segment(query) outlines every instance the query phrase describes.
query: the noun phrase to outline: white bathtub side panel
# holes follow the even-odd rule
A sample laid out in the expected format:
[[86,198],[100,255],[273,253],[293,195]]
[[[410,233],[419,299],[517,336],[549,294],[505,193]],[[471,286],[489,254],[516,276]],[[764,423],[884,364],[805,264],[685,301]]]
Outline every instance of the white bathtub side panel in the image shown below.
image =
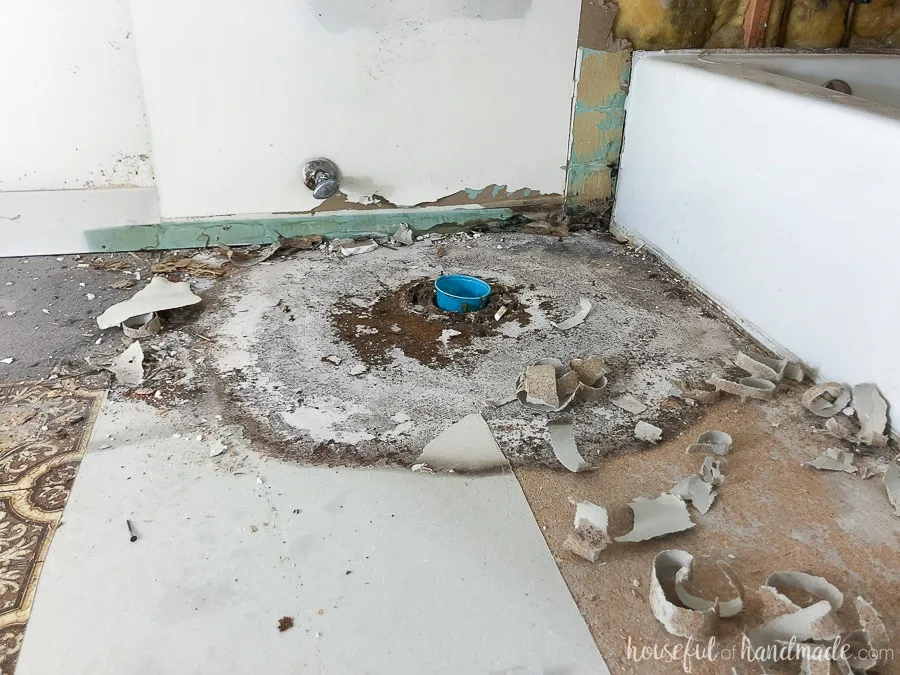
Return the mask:
[[317,155],[335,159],[357,194],[377,193],[401,206],[431,201],[463,189],[497,185],[563,193],[580,2],[576,0],[504,0],[488,3],[448,0],[438,2],[354,0],[130,0],[138,53],[154,143],[154,157],[164,218],[308,210],[320,204],[299,181],[301,163]]
[[99,187],[152,187],[153,181],[149,133],[144,115],[143,102],[126,0],[5,0],[0,21],[0,85],[4,100],[0,108],[0,191],[60,190]]
[[900,363],[895,342],[900,329],[900,266],[896,265],[900,236],[897,214],[897,161],[900,156],[900,122],[865,111],[718,75],[655,57],[644,57],[635,65],[627,108],[627,122],[614,219],[617,228],[647,242],[685,272],[769,344],[777,344],[818,370],[821,377],[852,383],[874,380],[893,405],[900,405]]

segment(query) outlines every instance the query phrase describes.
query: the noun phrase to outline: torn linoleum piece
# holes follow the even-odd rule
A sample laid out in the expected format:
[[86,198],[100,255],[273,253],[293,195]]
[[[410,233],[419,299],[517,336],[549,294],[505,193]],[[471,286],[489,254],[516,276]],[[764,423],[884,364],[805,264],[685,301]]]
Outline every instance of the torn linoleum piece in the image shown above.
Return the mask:
[[615,538],[620,542],[638,542],[690,529],[696,524],[691,521],[684,501],[679,497],[668,493],[664,493],[652,500],[642,497],[637,498],[629,505],[634,514],[634,522],[632,530],[628,534]]
[[707,513],[717,495],[711,484],[706,482],[699,476],[690,476],[677,483],[670,492],[686,501],[690,501],[699,513],[703,514]]
[[719,620],[719,611],[717,601],[707,610],[696,610],[677,605],[665,592],[663,583],[674,582],[682,571],[687,570],[688,574],[694,558],[687,551],[676,550],[661,551],[654,559],[651,574],[650,603],[654,616],[671,635],[704,640],[716,634]]
[[410,227],[407,223],[401,223],[391,238],[392,242],[399,245],[410,246],[413,244],[413,233]]
[[161,322],[158,316],[155,312],[149,313],[130,318],[122,322],[121,326],[124,334],[127,338],[138,339],[147,338],[159,333],[161,329]]
[[662,429],[644,421],[639,421],[636,426],[634,431],[635,437],[641,440],[655,444],[660,441],[662,437]]
[[685,584],[690,580],[691,572],[691,566],[684,567],[676,573],[674,583],[675,595],[686,608],[704,612],[715,608],[720,618],[729,618],[735,616],[743,610],[744,602],[744,589],[739,579],[729,565],[721,561],[717,564],[726,578],[731,591],[730,598],[723,601],[718,598],[708,600],[694,595],[686,589]]
[[748,377],[742,378],[737,382],[730,381],[717,377],[712,377],[710,382],[717,390],[738,396],[744,401],[751,398],[761,400],[770,400],[773,396],[775,391],[776,385],[771,381],[756,377]]
[[826,382],[809,388],[803,395],[801,401],[806,408],[818,416],[825,418],[831,417],[845,408],[850,401],[850,393],[847,388],[837,382]]
[[97,319],[98,328],[104,329],[118,325],[133,317],[150,313],[187,306],[201,302],[201,298],[192,292],[187,282],[171,282],[164,277],[153,277],[148,285],[139,291],[130,299],[113,305],[103,312]]
[[786,359],[778,359],[769,357],[753,352],[739,352],[734,364],[747,372],[752,376],[777,383],[786,377],[801,382],[804,378],[804,374],[801,368]]
[[[516,397],[524,406],[537,410],[558,412],[563,410],[575,400],[594,402],[600,399],[607,383],[605,375],[609,370],[599,357],[592,356],[585,359],[573,359],[568,366],[558,359],[552,358],[541,359],[533,364],[518,378],[516,388]],[[555,387],[550,384],[551,368],[555,377]]]
[[715,487],[721,486],[725,481],[725,477],[723,473],[723,469],[725,464],[725,460],[717,459],[712,456],[707,456],[704,459],[701,469],[701,476],[704,481]]
[[859,442],[878,447],[884,447],[887,443],[887,438],[884,434],[887,423],[887,403],[873,383],[864,383],[853,386],[853,404],[860,426],[860,430],[858,438]]
[[119,355],[113,359],[111,363],[106,368],[114,374],[117,382],[126,385],[138,385],[142,383],[144,376],[143,362],[144,354],[140,342],[135,341],[124,351]]
[[556,329],[565,331],[581,324],[586,319],[592,308],[592,304],[587,298],[581,298],[579,301],[580,307],[579,311],[570,318],[560,323],[550,323]]
[[555,456],[565,468],[572,472],[580,472],[592,469],[590,465],[584,460],[578,451],[574,436],[573,420],[568,419],[549,420],[547,427],[550,437],[551,446]]
[[711,404],[717,402],[720,397],[719,390],[709,391],[693,387],[686,382],[678,380],[674,380],[670,382],[673,386],[673,390],[670,390],[670,395],[675,395],[690,401],[694,401],[701,404]]
[[804,466],[808,466],[819,470],[838,471],[842,471],[848,473],[855,473],[859,470],[854,465],[853,461],[854,455],[849,452],[834,448],[829,448],[825,452],[809,462],[804,463]]
[[371,239],[360,241],[343,241],[338,244],[338,250],[343,257],[346,257],[368,253],[377,250],[379,244]]
[[896,516],[900,516],[900,454],[889,463],[888,467],[883,476],[883,482],[889,503],[894,507]]
[[470,414],[452,425],[427,444],[416,463],[424,464],[435,470],[448,470],[464,472],[477,472],[507,469],[509,465],[486,422],[480,414]]
[[573,532],[569,534],[562,544],[565,549],[592,562],[597,562],[601,553],[611,541],[608,532],[608,514],[605,508],[589,502],[579,502],[576,506]]
[[890,647],[890,638],[883,620],[871,603],[858,595],[855,600],[855,604],[862,629],[869,647],[869,652],[877,654],[868,668],[870,669],[883,664]]
[[727,455],[730,451],[733,441],[732,437],[727,433],[716,430],[705,432],[698,437],[697,441],[687,447],[686,453],[691,454],[712,454],[722,456]]

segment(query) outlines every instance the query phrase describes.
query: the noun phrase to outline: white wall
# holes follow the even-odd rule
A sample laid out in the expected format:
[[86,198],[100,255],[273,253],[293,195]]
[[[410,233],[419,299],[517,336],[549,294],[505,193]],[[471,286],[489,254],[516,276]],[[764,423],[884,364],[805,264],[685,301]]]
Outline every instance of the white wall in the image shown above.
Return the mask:
[[0,22],[0,191],[53,190],[121,186],[153,186],[149,133],[144,116],[142,97],[126,0],[3,0]]
[[[900,149],[900,111],[765,72],[694,59],[689,65],[660,55],[637,59],[632,76],[613,228],[650,244],[767,342],[799,357],[823,377],[851,383],[874,381],[894,406],[900,405],[900,362],[896,348],[900,327],[900,231],[897,190]],[[893,61],[900,79],[900,57]]]
[[[703,57],[709,61],[742,65],[793,78],[812,84],[821,85],[832,79],[841,79],[850,84],[854,96],[900,109],[900,76],[896,56],[883,54],[805,54],[726,52],[703,52]],[[685,62],[695,61],[695,55],[676,55],[671,58]]]
[[155,166],[163,218],[308,210],[320,204],[298,180],[303,161],[318,154],[333,158],[352,181],[351,190],[365,194],[376,192],[400,206],[430,201],[463,189],[499,184],[548,192],[563,192],[580,1],[574,0],[262,0],[130,0],[146,104],[153,132]]

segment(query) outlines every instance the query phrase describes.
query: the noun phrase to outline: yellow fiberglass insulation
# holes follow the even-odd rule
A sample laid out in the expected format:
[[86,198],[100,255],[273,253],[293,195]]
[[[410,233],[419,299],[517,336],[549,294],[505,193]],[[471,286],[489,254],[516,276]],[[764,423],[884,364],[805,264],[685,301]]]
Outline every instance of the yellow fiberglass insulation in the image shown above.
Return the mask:
[[[615,28],[616,37],[631,40],[634,49],[649,50],[695,48],[740,48],[743,44],[743,17],[748,0],[619,0]],[[794,0],[784,46],[811,49],[837,47],[840,42],[847,5],[843,0]],[[900,39],[900,0],[873,0],[872,5],[860,5],[854,33],[861,38],[889,44]],[[773,0],[766,37],[766,46],[774,45],[784,0]]]

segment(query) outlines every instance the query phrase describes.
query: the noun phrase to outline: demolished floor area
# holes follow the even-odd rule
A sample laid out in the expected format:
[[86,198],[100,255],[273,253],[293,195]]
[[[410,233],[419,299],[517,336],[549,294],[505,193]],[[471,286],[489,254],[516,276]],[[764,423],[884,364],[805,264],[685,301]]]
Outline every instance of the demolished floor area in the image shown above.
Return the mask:
[[[55,331],[49,356],[28,340],[4,340],[0,379],[27,372],[40,386],[7,384],[0,402],[0,430],[26,424],[0,450],[10,467],[22,458],[69,470],[51,486],[35,468],[9,478],[4,512],[43,532],[24,590],[0,615],[0,625],[18,630],[1,655],[4,668],[19,661],[17,673],[125,671],[134,672],[321,672],[531,674],[685,672],[684,661],[645,654],[687,642],[664,628],[653,569],[663,551],[673,560],[694,559],[689,591],[708,600],[730,597],[719,564],[726,564],[743,586],[743,611],[730,618],[670,605],[668,611],[717,637],[717,659],[691,658],[691,673],[761,673],[761,665],[741,658],[742,635],[772,619],[758,591],[775,572],[794,571],[828,579],[846,598],[833,614],[850,635],[859,624],[852,598],[871,600],[900,650],[900,523],[881,479],[898,450],[830,436],[821,411],[848,425],[852,411],[836,388],[812,405],[784,363],[747,357],[762,349],[650,255],[589,232],[562,237],[469,233],[423,237],[411,245],[365,246],[351,256],[332,245],[236,266],[232,252],[185,253],[0,261],[3,316],[15,337]],[[137,340],[84,323],[144,288],[154,268],[188,287],[155,283],[184,303],[138,325]],[[471,274],[490,281],[494,293],[486,310],[460,317],[436,309],[431,282],[442,273]],[[67,285],[36,296],[13,267],[58,265]],[[110,386],[86,450],[93,417],[65,402]],[[55,496],[48,513],[19,506],[31,485]],[[877,673],[900,673],[900,651],[880,659]],[[675,504],[675,509],[652,523],[640,515]],[[797,659],[765,672],[799,672]],[[744,398],[711,391],[710,379]],[[48,434],[58,449],[42,457]],[[640,541],[652,529],[671,533]]]

